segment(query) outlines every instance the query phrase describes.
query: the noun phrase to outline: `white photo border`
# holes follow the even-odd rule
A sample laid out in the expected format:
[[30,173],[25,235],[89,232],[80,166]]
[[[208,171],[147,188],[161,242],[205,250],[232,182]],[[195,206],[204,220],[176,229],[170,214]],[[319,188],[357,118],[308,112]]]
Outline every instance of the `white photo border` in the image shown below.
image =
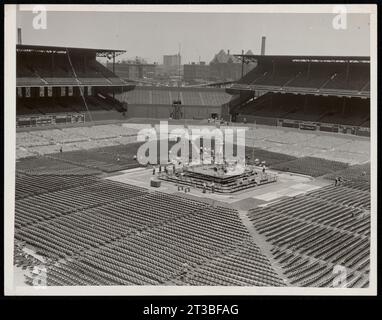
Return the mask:
[[[88,286],[65,286],[61,287],[49,286],[43,289],[34,287],[15,287],[13,281],[13,254],[15,203],[15,178],[16,124],[16,51],[16,10],[33,10],[33,5],[4,5],[4,12],[4,110],[4,257],[4,295],[53,296],[59,295],[90,296],[106,295],[125,296],[162,296],[177,295],[181,296],[216,295],[277,295],[294,296],[299,295],[330,296],[368,296],[377,294],[377,5],[344,5],[349,13],[364,13],[370,15],[370,46],[371,92],[371,193],[370,277],[370,288],[319,288],[285,287],[236,287],[214,286]],[[93,11],[110,12],[114,11],[123,12],[217,12],[222,13],[226,12],[267,13],[332,13],[334,5],[281,5],[276,5],[46,5],[47,11]]]

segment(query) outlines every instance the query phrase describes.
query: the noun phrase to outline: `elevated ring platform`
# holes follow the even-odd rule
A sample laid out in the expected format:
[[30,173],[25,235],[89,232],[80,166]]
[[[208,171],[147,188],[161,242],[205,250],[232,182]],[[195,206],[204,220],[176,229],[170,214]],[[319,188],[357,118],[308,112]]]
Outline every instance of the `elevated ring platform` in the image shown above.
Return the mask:
[[224,194],[237,192],[277,181],[277,174],[268,173],[265,169],[257,168],[253,166],[237,167],[232,170],[223,165],[215,164],[210,164],[208,165],[199,165],[176,170],[175,172],[172,170],[167,170],[159,174],[158,178],[162,180],[174,183],[178,185],[188,186]]

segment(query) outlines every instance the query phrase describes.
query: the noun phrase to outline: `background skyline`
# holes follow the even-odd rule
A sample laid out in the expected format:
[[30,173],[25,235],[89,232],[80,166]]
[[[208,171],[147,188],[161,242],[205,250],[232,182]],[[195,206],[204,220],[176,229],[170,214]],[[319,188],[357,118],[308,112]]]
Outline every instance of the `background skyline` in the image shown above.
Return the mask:
[[368,56],[370,52],[370,19],[368,14],[347,14],[347,30],[335,30],[332,25],[334,14],[324,13],[184,13],[134,12],[47,12],[47,29],[35,30],[31,24],[36,14],[29,11],[17,11],[17,27],[22,27],[22,44],[49,45],[111,49],[122,49],[128,51],[116,60],[138,57],[145,58],[149,63],[157,62],[161,64],[163,55],[176,54],[181,46],[182,63],[198,62],[200,60],[209,63],[222,48],[232,54],[250,50],[255,54],[260,54],[261,36],[267,36],[265,55],[309,55]]

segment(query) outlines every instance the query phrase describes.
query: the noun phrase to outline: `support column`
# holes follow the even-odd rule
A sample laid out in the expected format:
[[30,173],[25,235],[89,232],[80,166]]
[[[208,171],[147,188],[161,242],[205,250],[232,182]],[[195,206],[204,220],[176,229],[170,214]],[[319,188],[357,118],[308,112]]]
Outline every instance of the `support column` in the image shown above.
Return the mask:
[[349,81],[350,65],[350,64],[349,60],[347,61],[346,70],[346,84],[348,87]]
[[[115,74],[115,52],[113,52],[113,74]],[[114,85],[113,88],[113,100],[115,98],[115,94]]]
[[244,50],[242,50],[242,59],[241,74],[241,78],[243,78],[244,74]]
[[303,108],[305,114],[306,112],[306,108],[308,101],[308,95],[305,95],[304,98],[304,103]]
[[51,62],[51,74],[53,77],[53,70],[55,69],[54,64],[55,66],[54,61],[54,53],[50,56],[52,57]]

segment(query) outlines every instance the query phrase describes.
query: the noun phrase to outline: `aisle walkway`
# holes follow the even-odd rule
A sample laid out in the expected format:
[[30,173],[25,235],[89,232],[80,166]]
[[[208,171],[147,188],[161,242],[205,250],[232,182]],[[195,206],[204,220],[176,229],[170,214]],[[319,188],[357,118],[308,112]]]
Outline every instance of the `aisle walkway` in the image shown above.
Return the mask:
[[280,265],[273,257],[271,250],[272,246],[264,239],[264,237],[259,234],[253,224],[249,219],[246,211],[239,211],[239,216],[242,221],[243,225],[246,227],[252,238],[252,239],[261,250],[262,252],[268,259],[271,263],[273,268],[280,278],[284,280],[284,281],[287,286],[291,286],[286,275],[284,274],[282,269]]

